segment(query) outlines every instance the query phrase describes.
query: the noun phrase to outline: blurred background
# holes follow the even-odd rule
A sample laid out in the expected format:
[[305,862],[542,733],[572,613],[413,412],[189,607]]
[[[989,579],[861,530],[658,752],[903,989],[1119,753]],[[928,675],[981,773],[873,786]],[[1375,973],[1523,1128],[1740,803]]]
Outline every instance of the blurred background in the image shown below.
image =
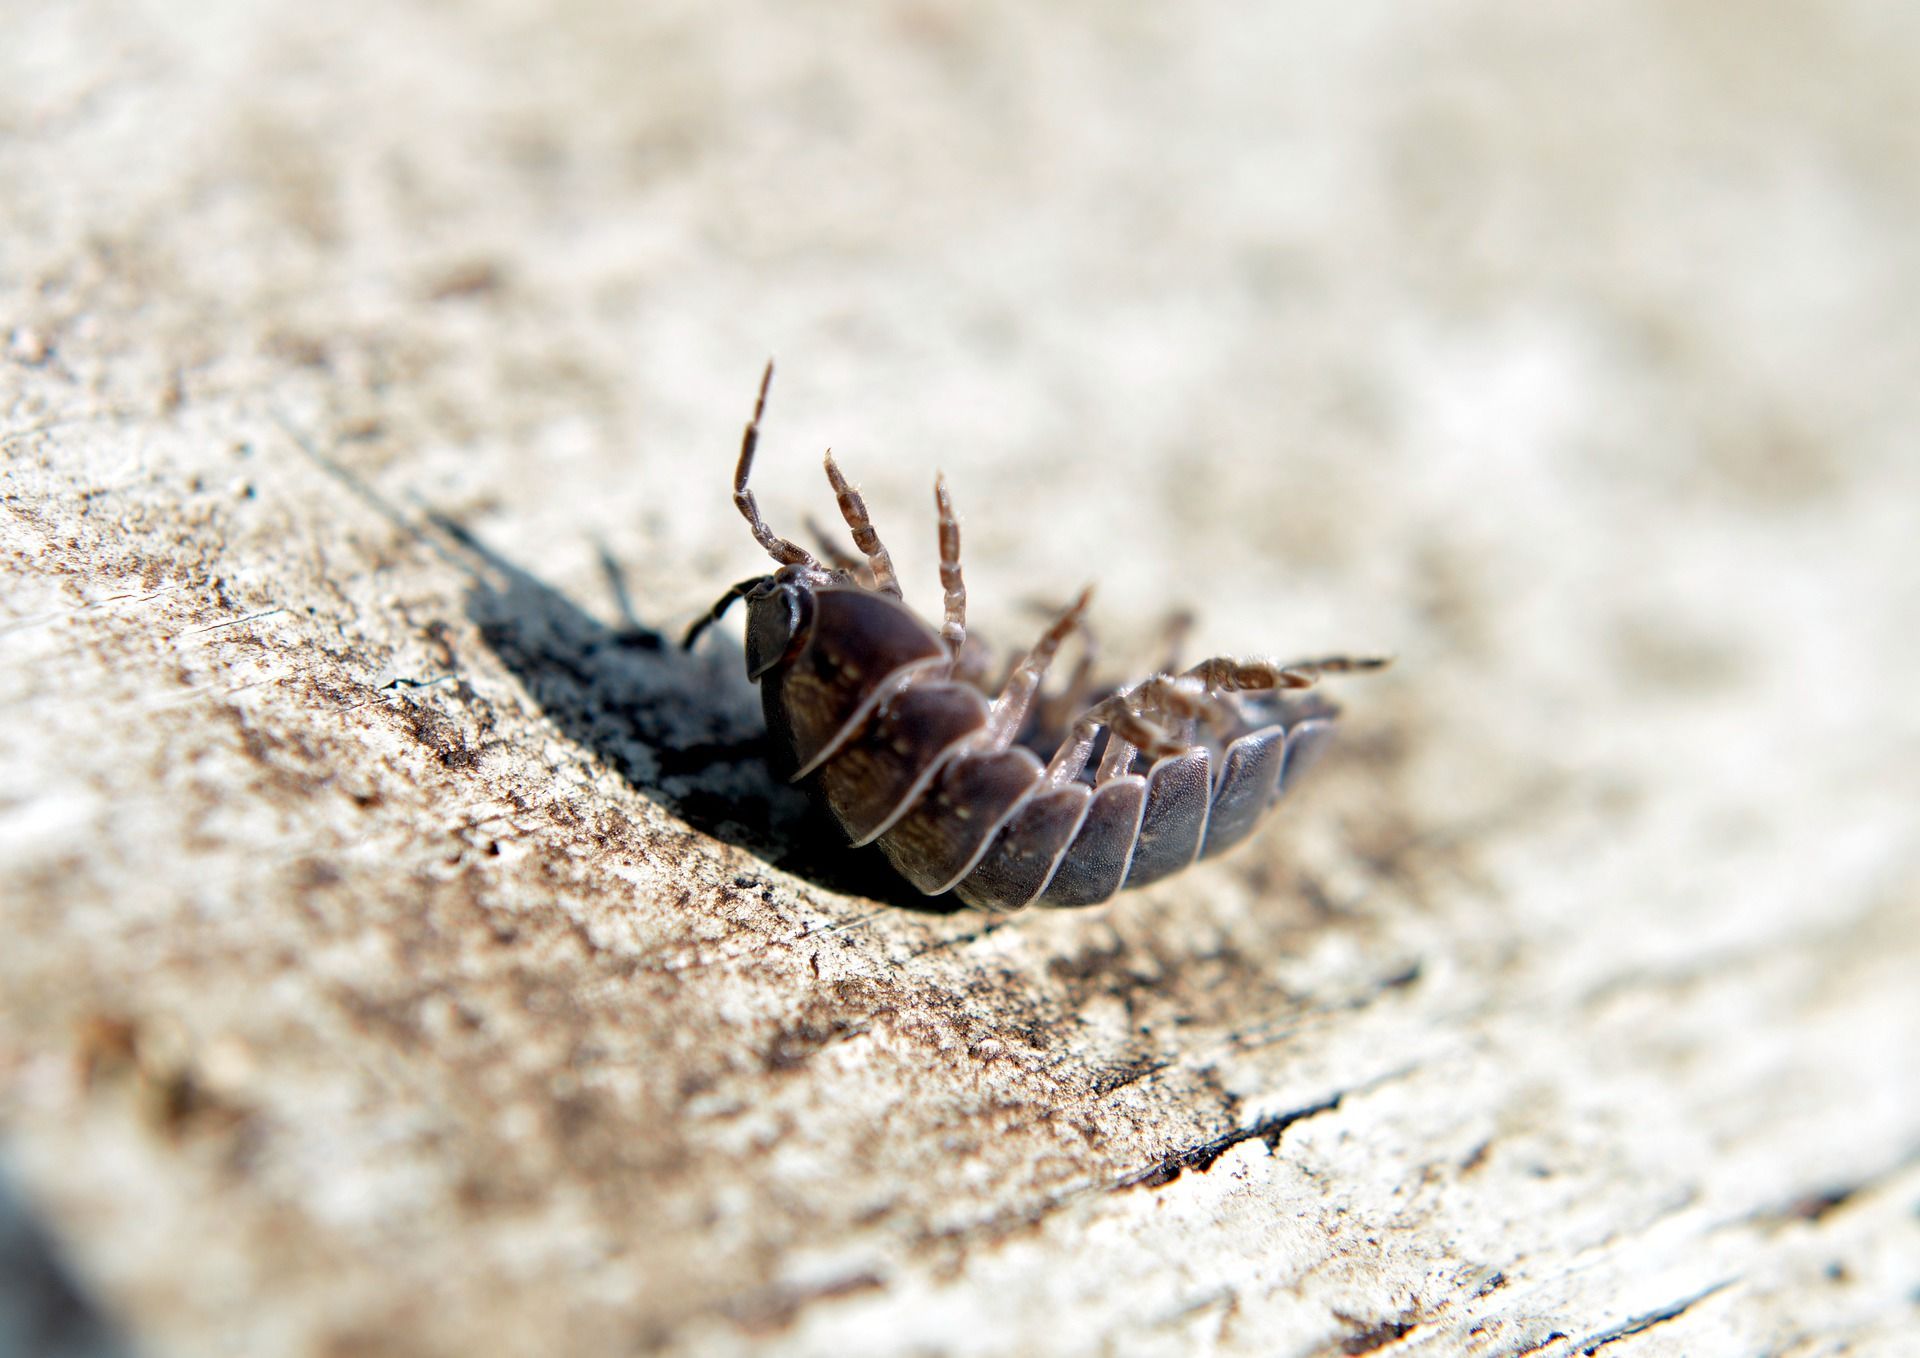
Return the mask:
[[[1920,1145],[1916,1006],[1899,979],[1920,959],[1920,10],[1899,3],[0,4],[0,443],[10,600],[1,603],[0,891],[21,946],[0,969],[1,1156],[52,1230],[157,1350],[216,1351],[223,1297],[256,1318],[232,1333],[349,1346],[322,1308],[274,1319],[261,1297],[349,1266],[228,1263],[186,1287],[116,1193],[174,1232],[210,1220],[175,1202],[167,1161],[121,1166],[112,1195],[63,1152],[126,1134],[111,1114],[82,1114],[67,1089],[73,1031],[92,1005],[242,1030],[251,986],[304,970],[236,944],[227,971],[195,922],[291,899],[241,864],[262,834],[304,843],[309,823],[236,776],[208,775],[223,837],[191,842],[165,776],[198,750],[199,707],[152,715],[158,684],[219,688],[274,679],[275,647],[349,697],[457,673],[491,700],[523,707],[495,746],[545,740],[534,759],[611,806],[634,787],[670,813],[783,862],[757,836],[785,815],[776,794],[737,768],[665,769],[653,735],[608,734],[601,715],[579,724],[501,643],[490,608],[544,609],[556,634],[677,635],[727,584],[761,568],[726,482],[761,363],[779,360],[755,489],[772,523],[832,518],[817,459],[828,445],[862,485],[913,599],[938,600],[930,486],[944,470],[964,524],[976,630],[1021,646],[1039,612],[1095,581],[1102,642],[1117,669],[1137,670],[1168,612],[1195,611],[1197,654],[1394,650],[1392,676],[1346,689],[1351,751],[1306,821],[1234,867],[1028,939],[1043,961],[1111,927],[1131,947],[1195,957],[1224,938],[1308,993],[1356,956],[1416,958],[1439,1007],[1421,1021],[1527,1080],[1586,1084],[1600,1111],[1563,1110],[1572,1128],[1663,1107],[1609,1163],[1730,1204],[1740,1177],[1798,1162],[1823,1182],[1857,1181]],[[180,628],[278,608],[257,650],[82,654],[46,622],[114,591],[182,582]],[[1758,959],[1769,980],[1651,1017],[1559,1011],[1557,998]],[[720,651],[709,670],[632,681],[712,698],[671,740],[750,741],[758,720]],[[705,1301],[638,1286],[647,1345],[694,1344]],[[486,546],[487,562],[402,550],[382,523],[436,516]],[[1057,1303],[963,1271],[950,1305]],[[754,1278],[785,1278],[773,1238],[729,1237]],[[1113,1329],[1122,1283],[1079,1297],[1092,1337]],[[1293,1076],[1276,1067],[1222,1079],[1245,1104]],[[1300,904],[1306,874],[1348,911],[1331,925]],[[472,574],[518,572],[502,603],[475,605]],[[1086,1041],[1122,1043],[1135,1012],[1089,1018]],[[1768,1294],[1782,1316],[1812,1305],[1790,1279]],[[730,829],[721,811],[739,797],[777,799]],[[1893,1291],[1831,1305],[1890,1317]],[[314,508],[345,484],[360,520]],[[379,1283],[361,1281],[361,1315],[386,1314]]]

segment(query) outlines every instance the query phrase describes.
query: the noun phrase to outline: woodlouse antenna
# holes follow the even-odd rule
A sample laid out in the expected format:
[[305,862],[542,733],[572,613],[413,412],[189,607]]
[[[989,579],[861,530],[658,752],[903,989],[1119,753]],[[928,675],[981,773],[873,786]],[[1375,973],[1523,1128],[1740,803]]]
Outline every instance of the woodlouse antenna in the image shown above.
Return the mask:
[[852,533],[857,549],[865,555],[872,570],[876,589],[898,598],[902,593],[891,559],[872,524],[864,501],[857,490],[845,479],[828,448],[824,457],[825,470],[835,493],[840,512]]
[[756,501],[748,485],[762,418],[775,366],[770,358],[763,373],[752,416],[743,433],[741,448],[734,478],[734,501],[738,510],[746,520],[756,540],[771,557],[782,565],[818,566],[817,561],[804,549],[774,533],[761,518]]
[[733,586],[711,607],[709,611],[690,626],[682,641],[682,648],[690,650],[704,630],[721,619],[735,601],[743,597],[769,577],[759,576],[740,582]]
[[[959,655],[966,638],[965,614],[966,593],[961,566],[961,541],[959,524],[942,474],[937,474],[935,487],[941,579],[944,597],[944,616],[942,635],[953,655]],[[1088,597],[1084,593],[1073,611],[1076,615]]]

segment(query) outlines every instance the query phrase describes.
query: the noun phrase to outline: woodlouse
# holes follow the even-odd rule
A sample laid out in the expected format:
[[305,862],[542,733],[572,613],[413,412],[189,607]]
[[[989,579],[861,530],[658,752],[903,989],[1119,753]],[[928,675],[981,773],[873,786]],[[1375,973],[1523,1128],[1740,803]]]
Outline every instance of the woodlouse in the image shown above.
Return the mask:
[[859,496],[827,452],[825,469],[864,564],[822,541],[823,561],[766,526],[748,484],[773,369],[769,362],[743,436],[734,478],[734,503],[779,570],[733,585],[686,634],[688,647],[739,598],[746,601],[745,659],[749,678],[760,685],[773,760],[794,781],[806,780],[856,846],[875,842],[901,875],[928,896],[954,890],[968,905],[993,910],[1098,904],[1121,890],[1155,881],[1241,841],[1318,753],[1331,731],[1334,707],[1284,693],[1310,687],[1319,675],[1378,668],[1383,658],[1337,656],[1287,664],[1217,657],[1177,673],[1175,664],[1129,688],[1105,691],[1089,684],[1085,654],[1064,694],[1042,701],[1039,688],[1063,641],[1081,624],[1090,588],[1065,610],[997,685],[990,685],[982,648],[967,641],[959,527],[942,477],[935,480],[945,617],[936,631],[904,603],[895,571]]

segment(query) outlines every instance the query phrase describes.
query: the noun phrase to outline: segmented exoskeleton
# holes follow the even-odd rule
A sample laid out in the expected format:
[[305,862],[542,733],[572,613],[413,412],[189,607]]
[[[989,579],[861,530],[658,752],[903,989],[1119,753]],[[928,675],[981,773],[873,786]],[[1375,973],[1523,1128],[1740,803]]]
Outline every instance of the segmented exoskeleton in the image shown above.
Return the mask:
[[[738,598],[747,601],[745,656],[749,679],[759,682],[774,761],[794,781],[806,780],[857,846],[876,842],[897,871],[926,895],[955,891],[970,905],[993,910],[1098,904],[1123,889],[1153,882],[1242,841],[1324,745],[1336,710],[1322,701],[1284,697],[1324,674],[1378,668],[1384,659],[1337,656],[1286,664],[1218,657],[1105,694],[1088,685],[1084,659],[1061,698],[1038,703],[1040,685],[1064,640],[1081,625],[1090,589],[1061,614],[990,695],[977,647],[967,647],[959,526],[942,478],[935,481],[945,618],[937,631],[909,608],[861,497],[826,454],[825,468],[864,564],[824,545],[825,562],[766,526],[748,484],[773,368],[767,365],[733,476],[735,504],[779,570],[735,584],[686,635],[687,647]],[[1076,712],[1069,724],[1045,715]]]

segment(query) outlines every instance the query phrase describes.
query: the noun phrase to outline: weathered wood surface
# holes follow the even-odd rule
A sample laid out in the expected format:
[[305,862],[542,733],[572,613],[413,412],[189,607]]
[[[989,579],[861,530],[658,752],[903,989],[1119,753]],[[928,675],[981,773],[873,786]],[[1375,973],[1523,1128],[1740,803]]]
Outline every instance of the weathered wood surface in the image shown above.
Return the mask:
[[[86,1287],[146,1352],[1896,1354],[1920,1332],[1920,762],[1915,61],[1920,38],[1902,5],[1211,6],[1127,19],[1113,6],[756,7],[116,5],[8,6],[0,50],[0,449],[0,982],[5,1164]],[[816,458],[829,441],[864,486],[918,597],[933,601],[930,478],[943,466],[962,509],[977,625],[1010,642],[1087,578],[1115,661],[1144,654],[1166,609],[1194,603],[1206,649],[1395,648],[1395,672],[1346,689],[1350,723],[1309,793],[1239,855],[1096,911],[998,919],[897,907],[871,864],[842,858],[755,762],[756,708],[726,641],[688,658],[661,641],[758,561],[724,494],[731,449],[766,352],[783,358],[758,488],[780,527],[832,512]]]

